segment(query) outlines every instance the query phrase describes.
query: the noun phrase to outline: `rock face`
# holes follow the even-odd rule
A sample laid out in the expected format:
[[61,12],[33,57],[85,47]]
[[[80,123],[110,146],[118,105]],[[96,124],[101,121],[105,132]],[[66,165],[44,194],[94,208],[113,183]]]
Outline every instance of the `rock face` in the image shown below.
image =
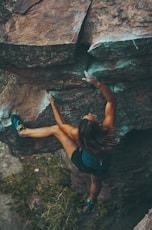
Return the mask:
[[[26,229],[28,230],[29,228],[28,221],[23,222],[19,216],[13,209],[11,211],[8,205],[8,204],[13,202],[13,200],[11,196],[7,194],[3,194],[0,190],[0,229],[11,230]],[[0,143],[0,182],[1,184],[1,180],[10,176],[13,174],[14,175],[23,172],[23,168],[22,164],[19,159],[13,156],[12,155],[7,145],[1,142]]]
[[151,230],[152,228],[152,210],[150,209],[148,213],[149,214],[146,214],[144,218],[140,222],[133,230]]
[[104,98],[92,87],[82,80],[84,70],[86,69],[100,80],[107,84],[115,93],[118,105],[116,126],[121,136],[132,135],[126,142],[121,142],[113,161],[110,173],[110,179],[106,182],[107,190],[111,192],[107,197],[127,197],[144,196],[146,188],[147,199],[151,198],[151,168],[152,163],[151,153],[151,142],[150,138],[152,126],[152,53],[152,4],[150,0],[107,1],[93,0],[64,0],[56,1],[52,0],[30,1],[18,0],[20,1],[3,0],[0,9],[0,115],[0,140],[9,146],[12,154],[16,156],[32,154],[38,152],[50,152],[58,150],[61,146],[55,138],[51,137],[40,139],[23,138],[18,140],[14,135],[9,117],[14,113],[21,115],[26,124],[31,127],[39,127],[51,125],[55,123],[45,92],[46,89],[54,90],[56,102],[66,122],[77,126],[82,115],[91,112],[96,113],[101,121],[104,115]]
[[18,68],[25,67],[45,66],[57,64],[65,64],[69,63],[74,62],[75,46],[76,48],[79,33],[85,17],[86,13],[91,1],[74,1],[68,0],[64,1],[60,1],[57,3],[53,0],[45,0],[41,1],[17,1],[12,10],[12,13],[8,20],[5,23],[1,40],[2,41],[1,48],[5,54],[5,59],[2,60],[8,62],[8,56],[10,61],[10,63],[18,67]]
[[0,142],[0,180],[7,177],[8,176],[12,175],[13,173],[14,175],[22,172],[23,172],[23,168],[21,163],[19,159],[11,155],[10,151],[7,145],[3,143]]

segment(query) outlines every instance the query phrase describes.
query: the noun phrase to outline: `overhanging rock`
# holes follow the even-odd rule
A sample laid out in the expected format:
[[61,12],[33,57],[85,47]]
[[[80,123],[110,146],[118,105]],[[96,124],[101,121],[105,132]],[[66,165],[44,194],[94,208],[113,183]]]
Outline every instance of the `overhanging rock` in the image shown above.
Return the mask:
[[144,56],[152,55],[152,36],[147,38],[145,37],[141,38],[137,37],[132,37],[132,39],[127,37],[125,38],[126,37],[119,39],[120,34],[117,38],[117,39],[112,37],[107,39],[101,39],[98,43],[91,45],[88,51],[88,53],[102,61],[109,60],[115,60],[126,59],[131,58],[131,59]]
[[[58,2],[54,0],[44,0],[42,1],[34,1],[32,6],[30,1],[18,1],[15,5],[5,23],[5,26],[1,26],[3,29],[0,34],[0,48],[1,52],[0,57],[0,63],[4,65],[12,64],[20,68],[26,67],[45,66],[49,65],[69,63],[74,62],[74,58],[76,46],[81,28],[89,6],[91,1],[89,0],[85,1],[81,0],[82,1],[63,0]],[[4,10],[4,6],[1,10],[3,12]],[[7,16],[3,14],[4,18]]]

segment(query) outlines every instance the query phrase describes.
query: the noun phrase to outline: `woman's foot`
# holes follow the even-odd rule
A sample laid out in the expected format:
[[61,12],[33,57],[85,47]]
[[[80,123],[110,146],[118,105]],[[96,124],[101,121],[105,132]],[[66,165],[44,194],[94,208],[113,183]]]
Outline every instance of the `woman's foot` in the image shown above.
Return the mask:
[[95,203],[93,202],[89,199],[87,199],[86,202],[86,204],[84,208],[83,209],[83,213],[86,213],[91,212],[94,207]]
[[15,114],[11,116],[12,125],[16,135],[19,137],[23,136],[19,133],[24,129],[25,129],[24,124],[20,117],[17,115]]

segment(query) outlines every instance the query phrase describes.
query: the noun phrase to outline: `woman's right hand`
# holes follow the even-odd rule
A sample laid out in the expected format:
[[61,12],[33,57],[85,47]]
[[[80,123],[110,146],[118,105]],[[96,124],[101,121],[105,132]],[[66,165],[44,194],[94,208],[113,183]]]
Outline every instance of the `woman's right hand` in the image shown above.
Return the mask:
[[85,76],[86,77],[81,79],[91,84],[93,84],[97,82],[97,81],[96,77],[95,77],[86,71],[84,71]]

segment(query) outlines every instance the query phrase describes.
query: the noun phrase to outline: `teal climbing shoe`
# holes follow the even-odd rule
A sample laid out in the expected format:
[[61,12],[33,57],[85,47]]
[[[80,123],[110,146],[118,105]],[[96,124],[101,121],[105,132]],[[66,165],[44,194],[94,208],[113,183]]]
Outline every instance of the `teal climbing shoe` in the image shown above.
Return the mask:
[[20,117],[21,116],[19,116],[15,114],[14,114],[11,116],[12,126],[15,132],[16,136],[21,137],[20,132],[21,131],[24,129],[25,129],[24,124]]

